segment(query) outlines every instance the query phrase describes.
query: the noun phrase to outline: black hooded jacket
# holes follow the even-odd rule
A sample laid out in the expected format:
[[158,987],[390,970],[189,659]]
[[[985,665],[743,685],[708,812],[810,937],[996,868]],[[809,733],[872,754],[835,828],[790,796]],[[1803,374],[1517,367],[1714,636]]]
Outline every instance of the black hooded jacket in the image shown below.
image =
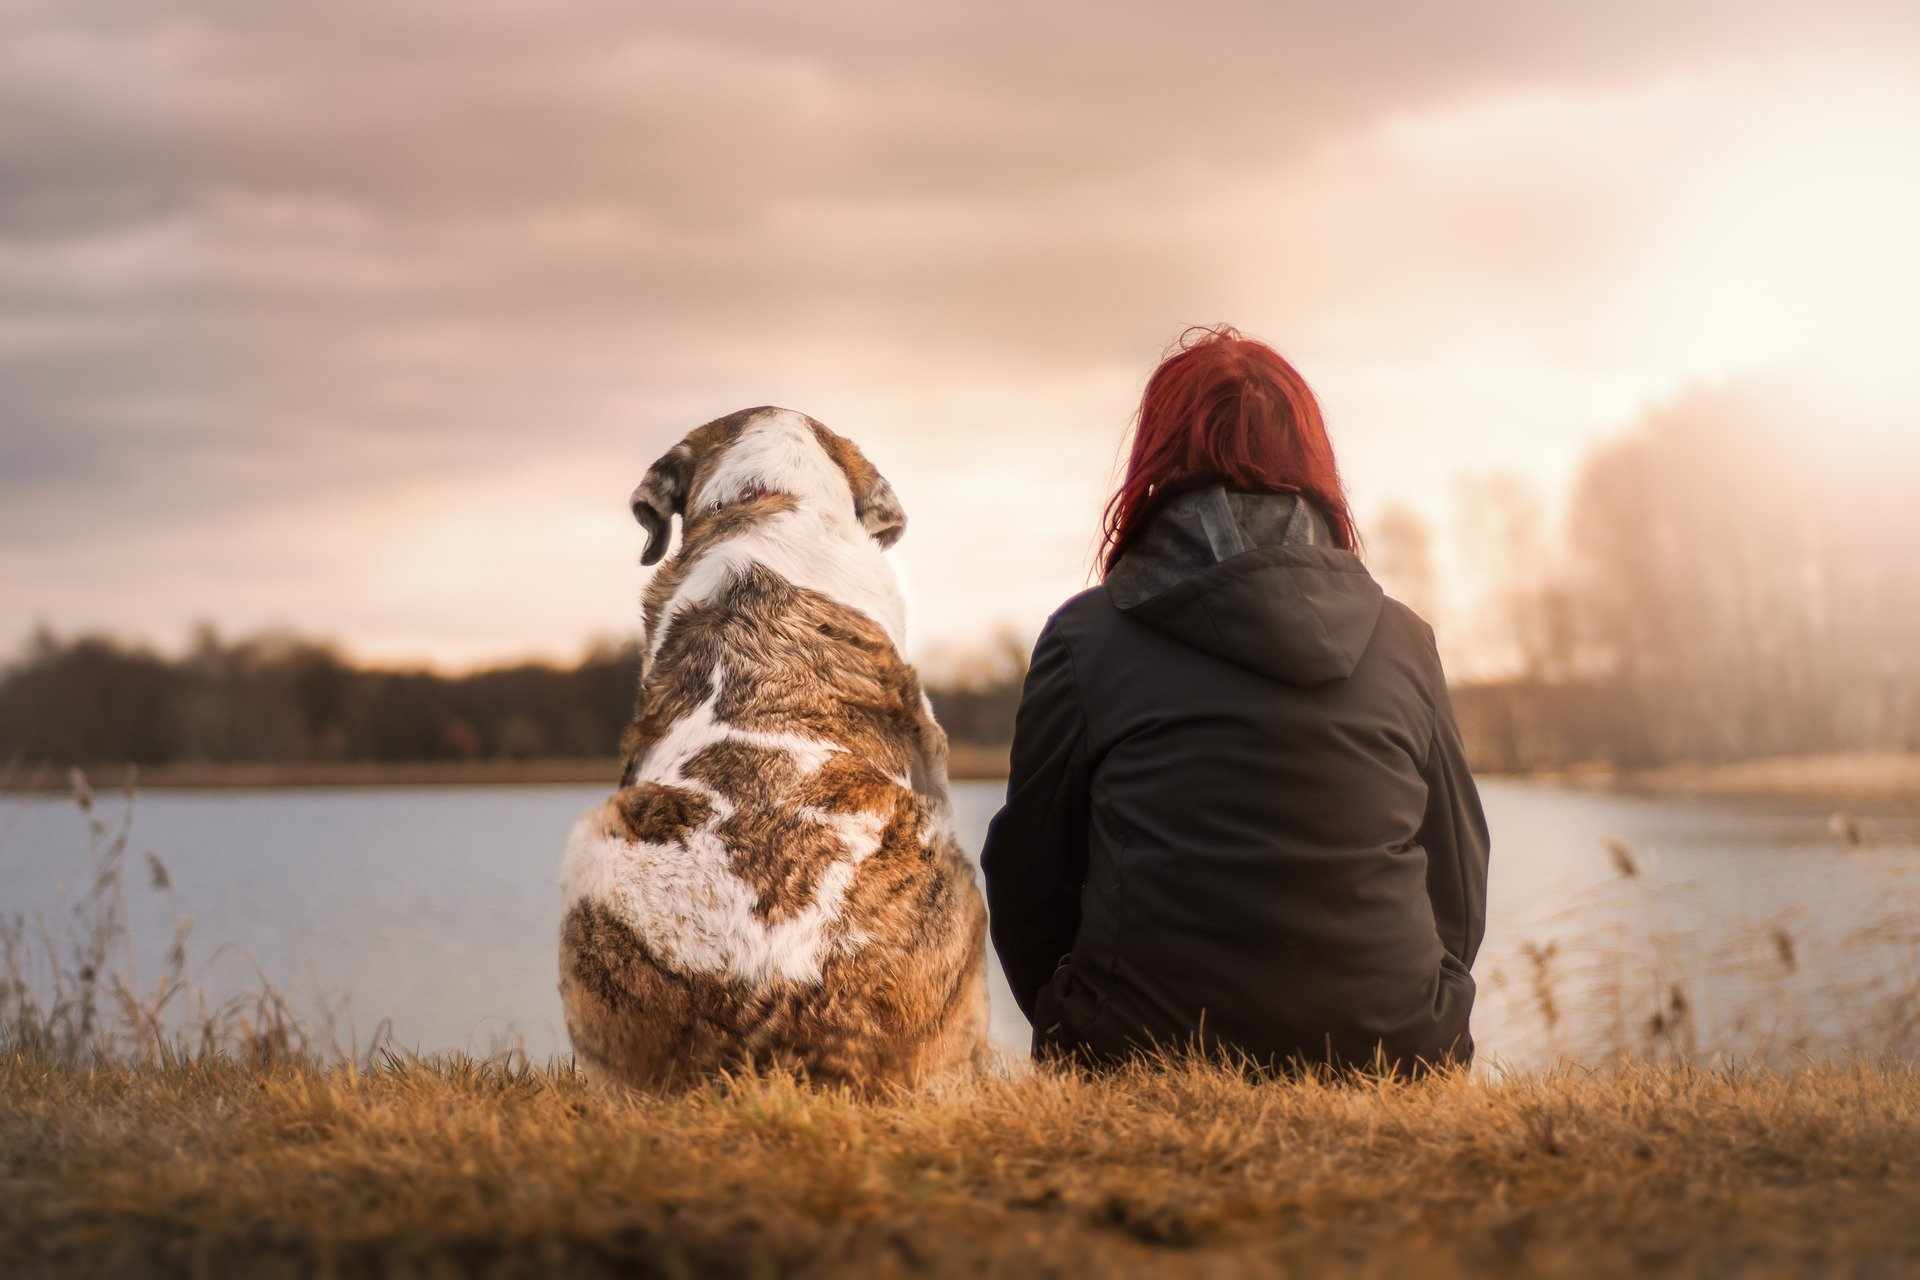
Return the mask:
[[1336,548],[1316,508],[1292,495],[1233,492],[1217,485],[1177,496],[1158,513],[1101,586],[1068,600],[1040,635],[1018,715],[1006,805],[991,824],[983,855],[993,940],[1040,1053],[1066,1050],[1090,1062],[1113,1062],[1140,1048],[1206,1043],[1277,1065],[1292,1061],[1367,1066],[1380,1054],[1397,1068],[1471,1059],[1472,964],[1483,937],[1489,836],[1448,699],[1431,631],[1412,611],[1386,597],[1355,555]]

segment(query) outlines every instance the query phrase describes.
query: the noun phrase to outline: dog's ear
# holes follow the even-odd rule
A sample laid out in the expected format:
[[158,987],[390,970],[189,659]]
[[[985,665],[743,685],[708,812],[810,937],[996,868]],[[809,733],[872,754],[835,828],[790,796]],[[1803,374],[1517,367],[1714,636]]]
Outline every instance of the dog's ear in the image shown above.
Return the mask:
[[891,485],[877,470],[873,470],[871,483],[863,494],[856,492],[856,513],[866,531],[884,548],[891,548],[903,534],[906,523],[905,512]]
[[903,534],[906,524],[906,513],[894,489],[853,442],[813,421],[812,426],[823,447],[845,473],[854,499],[855,513],[865,531],[884,548],[891,548]]
[[645,566],[656,565],[664,556],[670,541],[671,518],[677,514],[683,516],[695,465],[694,450],[684,440],[654,463],[632,494],[631,509],[636,519],[647,532],[647,542],[640,561]]

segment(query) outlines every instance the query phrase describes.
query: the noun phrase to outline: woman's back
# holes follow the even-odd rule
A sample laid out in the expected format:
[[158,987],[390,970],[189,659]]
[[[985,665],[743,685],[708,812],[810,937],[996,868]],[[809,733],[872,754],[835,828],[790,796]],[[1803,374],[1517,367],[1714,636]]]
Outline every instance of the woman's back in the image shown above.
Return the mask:
[[1289,493],[1241,493],[1213,483],[1164,502],[1097,587],[1066,603],[1042,635],[1020,714],[1007,807],[995,821],[984,854],[996,946],[1040,1042],[1104,1060],[1150,1044],[1184,1045],[1197,1037],[1265,1059],[1365,1064],[1379,1050],[1401,1066],[1470,1056],[1471,962],[1483,929],[1486,834],[1449,711],[1430,630],[1412,613],[1384,596],[1355,555],[1337,547],[1314,504]]

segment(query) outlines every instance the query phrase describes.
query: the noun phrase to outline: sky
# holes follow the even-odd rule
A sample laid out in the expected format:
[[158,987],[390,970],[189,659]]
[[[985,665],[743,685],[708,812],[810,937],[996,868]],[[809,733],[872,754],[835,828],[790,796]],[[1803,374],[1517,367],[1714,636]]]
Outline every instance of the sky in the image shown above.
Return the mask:
[[0,0],[0,649],[34,627],[110,630],[172,648],[202,619],[232,634],[281,625],[336,640],[359,658],[460,668],[523,656],[572,657],[589,637],[631,634],[644,578],[626,496],[652,460],[699,422],[761,402],[799,408],[859,442],[903,497],[915,654],[940,663],[1003,627],[1025,634],[1087,580],[1097,521],[1144,378],[1186,324],[1228,321],[1285,352],[1319,390],[1362,525],[1401,505],[1433,527],[1444,574],[1437,612],[1450,663],[1476,665],[1466,618],[1487,582],[1453,533],[1490,477],[1537,492],[1552,522],[1585,452],[1691,389],[1757,377],[1814,379],[1897,406],[1920,405],[1909,342],[1920,283],[1920,6],[1883,3],[1254,3],[992,5],[575,3]]

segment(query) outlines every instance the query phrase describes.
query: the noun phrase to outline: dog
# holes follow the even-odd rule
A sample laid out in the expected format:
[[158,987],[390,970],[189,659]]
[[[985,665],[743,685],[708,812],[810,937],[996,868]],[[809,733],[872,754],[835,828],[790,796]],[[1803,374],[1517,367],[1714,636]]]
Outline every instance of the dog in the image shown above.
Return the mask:
[[792,1070],[813,1081],[865,1090],[926,1086],[984,1065],[986,1052],[985,905],[953,832],[944,737],[914,669],[902,659],[905,603],[884,551],[901,537],[906,517],[891,487],[853,443],[797,411],[760,406],[699,426],[650,468],[631,498],[647,537],[642,564],[661,562],[675,514],[682,518],[680,551],[654,574],[644,593],[644,650],[638,705],[623,742],[621,789],[574,825],[563,864],[560,993],[576,1060],[592,1074],[643,1090],[682,1087],[730,1070]]

